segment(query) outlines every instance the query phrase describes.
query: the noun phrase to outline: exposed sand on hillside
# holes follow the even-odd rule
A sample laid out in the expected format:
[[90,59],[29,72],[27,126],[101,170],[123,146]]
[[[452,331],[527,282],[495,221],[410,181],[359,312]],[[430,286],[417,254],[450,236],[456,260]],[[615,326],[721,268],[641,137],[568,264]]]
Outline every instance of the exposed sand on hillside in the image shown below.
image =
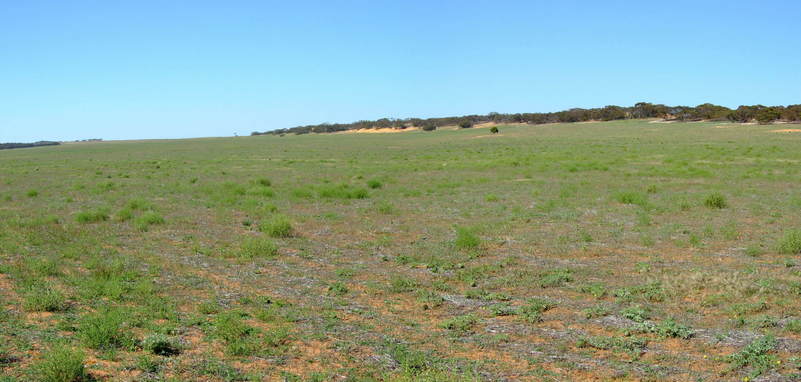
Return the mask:
[[801,132],[801,129],[778,129],[776,130],[771,130],[771,132],[776,133],[790,133]]
[[415,131],[419,130],[418,128],[408,127],[404,129],[389,128],[367,129],[359,129],[339,131],[333,134],[342,134],[365,133],[399,133],[411,131]]

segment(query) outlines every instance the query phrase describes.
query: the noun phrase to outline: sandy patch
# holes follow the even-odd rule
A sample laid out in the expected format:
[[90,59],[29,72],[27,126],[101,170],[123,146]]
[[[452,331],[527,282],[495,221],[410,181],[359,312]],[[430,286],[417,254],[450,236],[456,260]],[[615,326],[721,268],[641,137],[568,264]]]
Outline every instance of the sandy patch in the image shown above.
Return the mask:
[[801,129],[778,129],[776,130],[771,130],[771,132],[776,133],[790,133],[801,132]]
[[408,127],[404,129],[389,128],[367,129],[359,129],[339,131],[333,134],[342,134],[365,133],[399,133],[404,132],[415,131],[420,130],[417,128]]

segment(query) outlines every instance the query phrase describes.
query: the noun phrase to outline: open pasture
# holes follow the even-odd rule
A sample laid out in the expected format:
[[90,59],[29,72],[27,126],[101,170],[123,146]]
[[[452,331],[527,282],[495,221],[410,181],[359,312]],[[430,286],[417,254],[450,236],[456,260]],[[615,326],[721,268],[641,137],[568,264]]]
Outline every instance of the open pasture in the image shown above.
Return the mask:
[[330,134],[89,143],[0,151],[0,359],[1,381],[301,381],[648,380],[792,380],[801,374],[801,135],[781,126],[716,123],[659,123],[633,120],[597,123],[501,126],[499,135],[480,128],[391,134]]

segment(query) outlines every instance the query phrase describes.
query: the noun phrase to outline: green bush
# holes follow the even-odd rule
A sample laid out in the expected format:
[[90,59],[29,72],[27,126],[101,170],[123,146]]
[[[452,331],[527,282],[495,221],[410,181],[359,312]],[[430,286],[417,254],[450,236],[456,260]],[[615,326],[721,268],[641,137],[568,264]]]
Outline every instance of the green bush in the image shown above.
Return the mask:
[[377,189],[382,188],[383,185],[382,182],[376,179],[372,179],[367,182],[368,187],[372,189]]
[[539,284],[541,288],[555,287],[559,287],[573,280],[572,273],[571,269],[562,268],[548,271],[542,274]]
[[23,308],[29,311],[37,311],[56,312],[66,310],[68,306],[65,296],[62,293],[48,285],[35,285],[30,288],[24,293],[23,300]]
[[499,133],[499,128],[497,126],[493,126],[490,128],[490,132],[493,134],[495,134]]
[[253,238],[248,238],[244,240],[238,254],[240,258],[250,259],[257,258],[271,258],[278,255],[278,247],[273,241],[266,238],[255,237]]
[[481,244],[481,240],[474,232],[474,230],[464,227],[456,227],[456,238],[454,242],[455,248],[462,250],[474,250],[479,248]]
[[801,254],[801,230],[791,230],[787,231],[779,242],[777,248],[779,252],[787,254]]
[[262,221],[259,226],[259,230],[267,234],[272,237],[279,238],[285,238],[292,237],[294,233],[292,225],[287,217],[283,215],[274,215],[266,221]]
[[171,356],[179,354],[181,352],[181,348],[175,340],[163,334],[155,334],[145,338],[142,342],[142,348],[147,351],[156,355],[165,356]]
[[77,222],[86,224],[89,223],[94,223],[108,220],[109,216],[107,212],[103,209],[96,210],[84,211],[77,213],[76,218]]
[[154,211],[147,211],[135,220],[135,224],[137,228],[141,231],[148,231],[150,226],[155,225],[160,225],[165,223],[165,219],[161,215]]
[[117,348],[130,347],[133,343],[132,339],[126,331],[124,326],[126,315],[121,310],[107,308],[85,316],[79,323],[77,332],[78,336],[87,347],[94,349],[108,350]]
[[65,346],[57,346],[47,351],[38,362],[34,363],[32,368],[37,381],[44,382],[86,382],[91,381],[90,375],[86,372],[84,364],[85,356],[82,352],[71,349]]
[[717,209],[722,209],[728,206],[725,196],[720,193],[716,192],[707,196],[704,201],[704,205],[710,208]]
[[445,329],[450,330],[455,332],[464,333],[470,331],[478,321],[478,319],[475,315],[471,314],[466,315],[454,317],[450,319],[445,320],[439,324],[439,327]]
[[637,205],[643,207],[647,206],[647,195],[637,192],[627,191],[625,192],[620,192],[615,195],[616,200],[622,204],[626,204]]

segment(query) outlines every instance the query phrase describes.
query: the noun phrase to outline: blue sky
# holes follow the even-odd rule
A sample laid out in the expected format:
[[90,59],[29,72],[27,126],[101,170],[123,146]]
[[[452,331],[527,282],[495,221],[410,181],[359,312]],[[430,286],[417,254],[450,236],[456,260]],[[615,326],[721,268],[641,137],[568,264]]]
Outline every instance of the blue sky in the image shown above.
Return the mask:
[[688,105],[710,102],[732,107],[742,104],[801,104],[801,1],[675,1],[653,2],[617,1],[275,1],[0,1],[0,142],[42,140],[166,138],[233,135],[322,122],[348,122],[363,119],[443,116],[493,112],[538,112],[612,104],[629,105],[639,101]]

